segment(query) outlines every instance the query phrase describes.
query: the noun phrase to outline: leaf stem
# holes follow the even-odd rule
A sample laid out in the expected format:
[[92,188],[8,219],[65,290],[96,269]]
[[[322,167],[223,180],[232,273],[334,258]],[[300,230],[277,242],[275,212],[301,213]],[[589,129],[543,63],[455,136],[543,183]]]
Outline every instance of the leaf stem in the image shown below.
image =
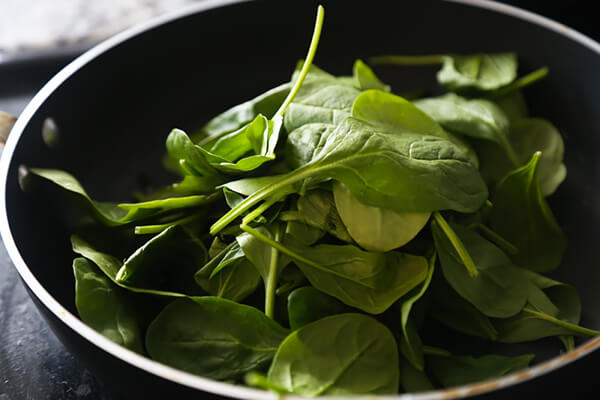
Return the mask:
[[547,67],[542,67],[526,75],[499,89],[492,94],[492,98],[497,99],[517,90],[530,85],[546,77],[549,71]]
[[437,347],[427,345],[423,345],[422,347],[423,351],[424,354],[437,356],[448,357],[452,356],[452,353],[444,349]]
[[454,247],[468,272],[471,277],[474,278],[478,276],[479,272],[476,266],[469,253],[460,239],[453,230],[443,217],[440,212],[435,211],[433,214],[435,221],[440,227],[453,246]]
[[244,225],[248,225],[263,213],[275,203],[275,201],[273,201],[267,200],[248,214],[242,219],[242,224]]
[[590,329],[565,321],[556,318],[544,313],[536,311],[532,309],[528,308],[524,308],[523,311],[539,318],[550,322],[567,329],[573,332],[581,335],[594,337],[600,335],[600,331]]
[[171,226],[180,225],[186,224],[192,222],[205,214],[203,211],[177,220],[163,224],[147,225],[136,226],[134,229],[134,234],[138,235],[158,233]]
[[420,66],[437,65],[442,63],[444,55],[423,55],[419,56],[409,55],[384,55],[380,56],[375,56],[368,59],[369,64],[374,65],[397,65],[416,66]]
[[353,282],[366,287],[370,288],[372,287],[359,280],[352,279],[348,276],[329,268],[327,268],[301,255],[278,242],[264,235],[257,230],[247,225],[240,225],[240,229],[250,234],[259,240],[273,247],[274,247],[282,253],[287,255],[293,259],[309,266]]
[[[274,308],[276,287],[278,279],[279,250],[275,247],[271,247],[271,254],[269,268],[268,277],[265,283],[265,313],[267,317],[274,319]],[[278,243],[282,240],[283,232],[283,224],[279,223],[275,228],[275,232],[274,241]]]
[[503,250],[513,256],[517,255],[519,251],[517,247],[494,231],[489,228],[483,224],[478,224],[476,227],[481,233]]
[[313,34],[307,55],[303,66],[299,75],[298,79],[292,88],[282,104],[275,114],[273,119],[277,116],[282,116],[289,105],[299,90],[306,76],[314,58],[318,45],[322,28],[324,16],[324,9],[320,4],[317,10],[317,14]]

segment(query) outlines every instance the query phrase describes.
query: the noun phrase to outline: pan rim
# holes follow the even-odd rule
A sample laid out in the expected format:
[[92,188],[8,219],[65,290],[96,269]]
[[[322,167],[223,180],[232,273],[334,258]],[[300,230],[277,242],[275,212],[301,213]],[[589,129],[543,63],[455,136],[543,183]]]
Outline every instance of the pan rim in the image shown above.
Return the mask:
[[[0,157],[0,234],[10,258],[23,281],[44,306],[62,322],[93,345],[132,366],[169,381],[202,391],[240,399],[280,399],[278,395],[258,389],[221,382],[188,373],[163,364],[129,350],[109,340],[83,323],[80,319],[65,308],[43,287],[28,267],[21,255],[11,233],[6,206],[6,186],[12,157],[22,133],[37,110],[44,102],[65,81],[87,63],[120,44],[151,29],[190,15],[217,8],[243,3],[251,0],[205,0],[200,3],[160,16],[135,26],[113,36],[98,44],[75,59],[60,71],[36,94],[17,119]],[[382,399],[425,400],[459,398],[493,391],[538,377],[576,360],[600,347],[600,336],[587,341],[568,353],[558,356],[522,371],[500,378],[447,389],[415,394],[405,394],[379,397]],[[600,55],[600,44],[587,36],[563,24],[538,14],[509,5],[486,0],[441,0],[451,3],[455,3],[492,11],[519,19],[558,33],[586,47]],[[305,397],[289,395],[285,399],[301,399]]]

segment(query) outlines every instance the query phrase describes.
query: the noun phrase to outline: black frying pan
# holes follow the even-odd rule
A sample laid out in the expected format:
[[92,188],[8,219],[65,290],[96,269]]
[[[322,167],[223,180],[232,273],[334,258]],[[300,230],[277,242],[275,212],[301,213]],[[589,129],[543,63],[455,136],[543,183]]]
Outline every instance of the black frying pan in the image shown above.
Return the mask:
[[[92,196],[99,200],[125,199],[144,181],[166,182],[171,178],[159,167],[166,135],[174,126],[191,131],[216,113],[289,79],[290,72],[309,42],[317,2],[305,1],[205,1],[187,12],[153,22],[110,39],[73,62],[44,87],[19,118],[3,153],[1,163],[3,213],[2,236],[12,259],[38,307],[64,344],[117,392],[138,398],[216,398],[216,394],[239,398],[265,398],[271,394],[206,380],[170,369],[116,346],[82,324],[74,314],[72,259],[66,226],[70,215],[56,211],[61,204],[47,204],[44,198],[34,198],[21,192],[18,183],[19,165],[59,168],[74,172]],[[327,0],[324,32],[315,63],[334,73],[347,75],[354,59],[384,53],[419,54],[518,51],[524,71],[547,65],[551,71],[544,83],[527,89],[532,114],[552,120],[565,137],[568,178],[552,199],[552,206],[570,241],[566,261],[556,277],[579,288],[584,311],[582,325],[600,330],[600,316],[596,311],[600,304],[600,270],[596,265],[596,251],[600,213],[597,182],[599,170],[596,157],[600,128],[600,45],[558,24],[518,10],[483,1],[428,1],[410,2]],[[433,399],[480,393],[481,398],[509,398],[543,391],[554,395],[570,393],[564,381],[599,363],[598,340],[584,343],[576,351],[534,367],[528,377],[511,376],[486,387],[474,386],[433,394]],[[408,68],[386,78],[394,87],[410,90],[430,85],[433,70]],[[50,116],[60,130],[60,144],[52,151],[43,144],[41,133],[42,122]]]

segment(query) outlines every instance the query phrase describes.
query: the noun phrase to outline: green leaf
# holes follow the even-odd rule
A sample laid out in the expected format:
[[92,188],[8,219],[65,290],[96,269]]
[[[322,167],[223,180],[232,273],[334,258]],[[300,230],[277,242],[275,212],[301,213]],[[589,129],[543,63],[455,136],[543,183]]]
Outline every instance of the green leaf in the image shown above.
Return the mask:
[[574,287],[551,279],[527,270],[523,270],[523,274],[530,284],[530,294],[528,303],[521,313],[509,319],[497,320],[494,323],[499,332],[498,340],[502,342],[513,343],[530,341],[552,336],[566,335],[587,336],[595,336],[600,334],[599,332],[578,326],[581,312],[581,306],[578,294]]
[[[293,243],[298,243],[304,246],[309,246],[315,243],[325,235],[325,231],[316,228],[295,220],[287,221],[285,233],[288,239],[293,241]],[[283,212],[280,217],[283,222],[285,220]]]
[[350,191],[346,186],[338,182],[333,183],[333,193],[335,201],[335,206],[343,224],[342,226],[359,245],[366,250],[386,252],[405,245],[417,235],[427,223],[431,214],[430,212],[421,213],[405,212],[401,213],[388,209],[368,206],[360,202]]
[[91,214],[98,221],[108,226],[119,226],[162,214],[170,211],[205,205],[211,201],[210,196],[198,195],[179,197],[136,203],[125,203],[97,202],[91,199],[77,179],[67,172],[59,170],[31,168],[27,171],[52,182],[64,190],[75,196]]
[[510,161],[516,166],[521,165],[511,144],[508,140],[509,120],[502,110],[492,102],[484,99],[467,99],[451,93],[439,97],[416,100],[415,105],[425,112],[442,126],[450,131],[475,138],[493,141],[499,144],[504,150]]
[[323,189],[310,190],[304,195],[300,196],[297,202],[297,211],[288,211],[281,214],[281,221],[297,221],[318,229],[329,233],[341,240],[352,243],[352,239],[340,217],[333,196],[331,192]]
[[210,164],[206,159],[203,154],[200,147],[195,145],[185,132],[179,129],[173,129],[167,137],[166,142],[167,154],[169,158],[177,167],[182,176],[206,176],[219,175],[217,171]]
[[149,294],[164,297],[186,297],[186,295],[181,293],[158,290],[131,286],[124,284],[116,279],[117,274],[124,263],[117,258],[109,254],[99,251],[80,237],[76,235],[71,235],[71,242],[73,251],[91,261],[98,266],[103,273],[113,282],[117,285],[132,292]]
[[521,311],[527,300],[528,294],[528,287],[519,268],[515,267],[507,256],[497,247],[473,231],[458,225],[451,225],[453,230],[460,239],[471,256],[479,273],[476,277],[470,275],[459,257],[450,241],[436,223],[432,223],[431,227],[437,251],[440,259],[443,275],[456,292],[471,303],[484,314],[488,316],[502,318],[514,315]]
[[442,57],[443,66],[437,75],[438,82],[449,90],[458,92],[468,90],[491,91],[509,84],[517,78],[517,57],[515,53],[505,53],[487,54],[480,53],[468,55],[450,55]]
[[373,89],[377,89],[386,92],[390,92],[391,90],[390,86],[383,83],[374,73],[371,68],[367,65],[361,60],[357,59],[354,64],[353,69],[353,76],[355,83],[356,87],[362,90]]
[[337,80],[323,82],[322,80],[310,81],[307,77],[307,82],[298,94],[296,98],[289,106],[284,118],[284,126],[287,132],[291,132],[298,128],[310,123],[319,123],[336,125],[340,123],[351,114],[353,103],[361,91],[350,85],[338,82]]
[[120,283],[129,286],[165,291],[184,293],[191,295],[198,294],[198,289],[193,280],[194,274],[207,260],[207,250],[199,239],[186,230],[177,226],[174,226],[166,229],[152,238],[128,257],[120,268],[115,278]]
[[336,298],[346,304],[372,314],[380,314],[401,297],[425,279],[427,272],[427,262],[425,258],[396,252],[391,252],[386,254],[363,251],[353,245],[344,245],[340,246],[323,244],[310,248],[294,248],[308,260],[311,264],[295,259],[296,262],[311,284],[317,289]]
[[[513,122],[510,128],[509,139],[517,155],[520,165],[526,164],[537,151],[541,152],[538,164],[538,177],[541,191],[544,197],[552,195],[566,177],[566,168],[563,162],[564,144],[561,136],[557,129],[548,121],[538,118],[524,118]],[[499,181],[514,168],[511,162],[492,144],[481,143],[477,146],[481,159],[481,171],[486,180],[494,183]]]
[[220,298],[210,297],[203,297],[194,299],[179,299],[169,304],[149,326],[146,337],[146,345],[148,352],[153,359],[179,369],[209,378],[222,380],[238,378],[247,372],[266,367],[273,357],[279,345],[287,335],[287,331],[257,309]]
[[406,393],[431,391],[436,389],[428,377],[424,372],[417,369],[409,362],[405,360],[401,360],[400,365],[400,371],[401,385]]
[[[264,115],[268,118],[272,118],[287,96],[292,86],[289,82],[278,86],[252,99],[233,107],[211,119],[197,134],[194,134],[194,139],[200,139],[199,144],[204,147],[209,147],[223,136],[231,132],[236,131],[252,121],[260,114]],[[193,141],[198,142],[198,140]]]
[[413,322],[409,318],[413,306],[425,293],[429,287],[434,271],[434,267],[436,262],[436,258],[434,255],[429,261],[427,276],[420,286],[412,290],[406,297],[402,299],[400,309],[401,315],[402,338],[399,344],[401,352],[413,366],[420,371],[424,371],[424,357],[422,347],[422,343]]
[[353,117],[371,124],[385,132],[396,134],[414,133],[442,138],[450,141],[462,150],[474,165],[478,165],[477,155],[465,141],[447,132],[432,118],[412,103],[399,96],[377,90],[367,90],[359,95],[353,104],[352,113]]
[[349,311],[348,307],[334,298],[310,286],[306,286],[293,290],[288,297],[288,313],[291,330],[296,330],[310,323],[332,315],[344,313]]
[[114,283],[98,270],[98,268],[85,258],[76,258],[73,262],[73,268],[75,276],[75,302],[78,313],[82,321],[101,334],[114,342],[139,353],[144,353],[143,340],[143,335],[135,309],[128,301],[123,290]]
[[323,135],[327,136],[335,129],[337,125],[321,123],[308,123],[294,130],[288,134],[285,150],[285,163],[291,168],[295,169],[303,166],[311,161],[315,153]]
[[491,340],[496,340],[498,336],[498,332],[492,323],[490,319],[469,302],[459,295],[445,282],[435,282],[439,283],[432,289],[433,299],[430,312],[432,317],[444,325],[456,331],[467,335],[479,337]]
[[444,387],[452,387],[501,377],[508,374],[527,368],[535,355],[531,354],[523,355],[515,357],[508,357],[490,354],[477,358],[469,356],[452,356],[448,357],[430,356],[428,359],[428,364],[433,375],[441,382]]
[[514,262],[520,266],[538,272],[547,272],[553,270],[560,265],[566,246],[566,238],[555,219],[541,192],[538,180],[540,152],[534,154],[529,163],[522,167],[511,172],[500,182],[492,199],[493,206],[490,215],[490,225],[493,230],[518,248],[518,253],[513,258]]
[[260,275],[254,266],[245,258],[244,254],[236,241],[233,241],[223,249],[205,265],[195,273],[194,278],[197,284],[212,296],[225,298],[233,301],[240,302],[256,290],[260,282]]
[[462,212],[473,212],[480,208],[487,197],[487,189],[478,171],[463,150],[446,140],[434,137],[406,133],[401,135],[382,132],[375,129],[370,125],[349,117],[334,130],[320,137],[321,145],[309,163],[283,176],[279,180],[249,196],[246,200],[225,215],[210,228],[213,235],[255,204],[279,192],[288,190],[301,184],[305,186],[333,178],[345,184],[359,201],[371,206],[391,209],[400,212],[426,212],[443,209],[451,209]]
[[279,347],[268,373],[268,379],[276,385],[284,388],[291,393],[308,396],[326,395],[339,396],[365,394],[394,394],[398,392],[399,379],[398,350],[393,336],[386,327],[370,317],[359,314],[341,314],[322,319],[309,324],[290,334]]

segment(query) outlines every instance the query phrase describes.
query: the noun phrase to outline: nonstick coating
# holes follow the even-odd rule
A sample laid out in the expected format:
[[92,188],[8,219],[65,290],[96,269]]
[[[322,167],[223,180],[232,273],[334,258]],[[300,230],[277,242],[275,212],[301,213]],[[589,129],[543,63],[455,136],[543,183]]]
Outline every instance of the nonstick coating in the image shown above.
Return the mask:
[[[172,127],[192,131],[214,114],[288,80],[296,62],[304,56],[310,39],[317,1],[205,2],[176,18],[167,18],[110,39],[76,61],[51,81],[23,112],[2,155],[6,221],[1,222],[4,241],[35,302],[59,338],[117,393],[138,398],[202,398],[202,393],[175,382],[190,384],[191,379],[171,369],[160,378],[146,371],[152,363],[137,367],[140,359],[126,352],[122,353],[74,320],[74,283],[71,270],[72,256],[66,226],[72,216],[62,210],[67,204],[46,201],[46,197],[25,195],[18,186],[19,166],[58,168],[72,172],[96,200],[126,200],[147,181],[166,183],[173,179],[160,165],[165,139]],[[583,314],[582,325],[600,330],[600,290],[600,270],[596,262],[599,219],[597,156],[600,127],[600,45],[564,27],[509,7],[485,5],[435,1],[371,1],[327,0],[323,37],[314,63],[335,74],[350,74],[353,60],[381,54],[431,54],[518,51],[522,73],[547,65],[550,70],[549,78],[525,91],[532,115],[550,119],[565,136],[567,179],[550,202],[569,239],[568,255],[555,277],[576,286],[582,298]],[[575,374],[575,368],[588,368],[599,360],[596,352],[542,376],[484,394],[481,398],[509,398],[548,389],[555,395],[566,389],[557,383]],[[395,68],[380,69],[381,75],[397,91],[426,88],[437,91],[434,81],[435,68]],[[49,116],[59,127],[60,143],[51,150],[42,141],[41,126]],[[237,392],[228,385],[213,386],[195,383],[191,386],[233,397],[262,397],[261,392]],[[436,392],[435,399],[465,393]]]

